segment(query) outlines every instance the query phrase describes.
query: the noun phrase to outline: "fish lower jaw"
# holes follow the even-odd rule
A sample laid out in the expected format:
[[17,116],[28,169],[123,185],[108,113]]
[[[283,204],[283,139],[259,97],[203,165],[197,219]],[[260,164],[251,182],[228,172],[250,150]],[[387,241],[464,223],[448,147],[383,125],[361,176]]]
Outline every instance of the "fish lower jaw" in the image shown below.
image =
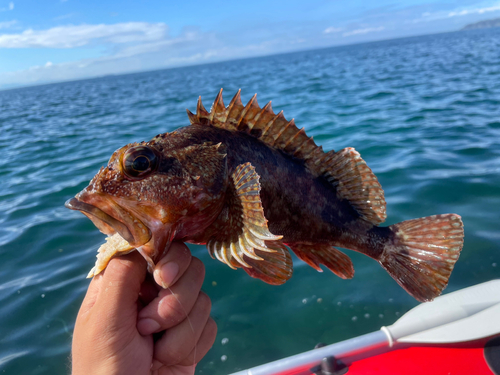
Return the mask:
[[118,232],[131,246],[138,247],[148,242],[151,238],[151,233],[148,228],[142,221],[129,210],[122,206],[111,197],[101,194],[91,194],[84,190],[65,203],[65,207],[75,210],[79,210],[89,218],[103,234],[112,235]]

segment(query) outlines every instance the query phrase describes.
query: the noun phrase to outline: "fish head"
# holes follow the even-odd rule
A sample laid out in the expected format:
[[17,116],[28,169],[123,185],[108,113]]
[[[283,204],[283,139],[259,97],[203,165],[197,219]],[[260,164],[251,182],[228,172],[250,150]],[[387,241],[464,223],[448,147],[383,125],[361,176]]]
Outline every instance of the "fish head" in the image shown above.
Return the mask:
[[108,235],[118,233],[132,246],[138,249],[152,267],[151,262],[155,263],[174,238],[184,239],[186,233],[195,234],[202,231],[213,222],[222,209],[227,182],[226,154],[224,145],[210,142],[186,142],[174,133],[160,135],[148,142],[128,144],[114,152],[106,166],[101,168],[85,189],[66,202],[66,207],[80,211],[90,219],[100,231]]

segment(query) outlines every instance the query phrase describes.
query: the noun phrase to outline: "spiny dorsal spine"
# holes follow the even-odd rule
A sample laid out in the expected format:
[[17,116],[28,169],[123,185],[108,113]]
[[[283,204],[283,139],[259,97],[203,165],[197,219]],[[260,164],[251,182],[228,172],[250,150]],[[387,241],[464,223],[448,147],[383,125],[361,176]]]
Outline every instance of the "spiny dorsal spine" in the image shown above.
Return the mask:
[[306,164],[313,173],[319,175],[326,172],[308,160],[314,155],[323,155],[322,148],[315,144],[312,137],[308,137],[303,129],[298,129],[293,119],[289,121],[285,118],[282,111],[277,114],[274,113],[270,102],[262,108],[257,103],[256,93],[244,107],[241,101],[241,90],[239,90],[226,108],[223,102],[222,93],[222,88],[214,101],[210,113],[205,109],[200,96],[197,106],[196,114],[187,111],[191,124],[208,124],[228,130],[245,132],[259,139],[270,146],[283,151],[290,155],[306,160]]
[[191,124],[209,125],[232,131],[240,131],[251,135],[260,140],[269,146],[282,151],[305,162],[305,166],[316,176],[323,176],[336,188],[338,197],[348,200],[363,218],[375,224],[383,222],[386,217],[384,193],[376,177],[370,169],[355,150],[350,148],[336,152],[332,150],[325,153],[321,146],[317,146],[312,137],[307,137],[304,128],[298,130],[293,118],[290,122],[285,118],[282,111],[277,114],[273,113],[271,101],[262,108],[258,105],[256,93],[244,107],[241,101],[241,89],[235,95],[227,107],[223,103],[222,92],[221,88],[209,112],[204,108],[200,97],[198,101],[196,115],[187,110]]

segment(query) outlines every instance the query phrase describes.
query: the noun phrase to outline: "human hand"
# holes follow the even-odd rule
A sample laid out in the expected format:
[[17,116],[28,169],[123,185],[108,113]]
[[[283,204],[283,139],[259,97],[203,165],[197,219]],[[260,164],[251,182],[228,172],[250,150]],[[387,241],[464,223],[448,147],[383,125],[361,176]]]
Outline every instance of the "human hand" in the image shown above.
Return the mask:
[[136,252],[111,260],[104,273],[93,278],[79,312],[73,334],[72,363],[73,375],[102,374],[125,374],[184,375],[193,374],[195,366],[212,346],[216,335],[216,324],[209,316],[211,304],[208,296],[200,291],[204,276],[204,267],[199,259],[192,257],[186,244],[174,243],[165,257],[159,263],[154,277],[170,285],[169,289],[161,289],[150,277],[146,279],[146,264],[143,258]]

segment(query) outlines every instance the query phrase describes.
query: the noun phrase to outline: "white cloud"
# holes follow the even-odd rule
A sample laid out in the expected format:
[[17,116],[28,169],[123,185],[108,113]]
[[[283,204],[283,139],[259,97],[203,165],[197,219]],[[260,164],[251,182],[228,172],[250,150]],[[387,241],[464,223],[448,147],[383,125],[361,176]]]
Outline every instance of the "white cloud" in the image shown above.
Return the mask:
[[329,27],[322,32],[326,34],[332,33],[336,33],[339,32],[343,30],[342,28]]
[[104,24],[94,25],[64,26],[51,28],[51,29],[36,31],[29,29],[19,34],[6,34],[0,35],[0,48],[71,48],[84,46],[93,43],[124,43],[157,41],[165,38],[169,27],[163,23],[130,22],[108,25]]
[[7,5],[9,6],[5,8],[0,8],[0,12],[7,11],[12,11],[14,8],[14,4],[15,3],[11,2]]
[[[72,48],[79,51],[66,54],[62,51],[53,57],[44,52],[43,56],[29,60],[30,65],[22,65],[24,70],[14,71],[0,71],[0,88],[78,79],[164,68],[288,52],[295,50],[300,46],[315,48],[332,46],[333,42],[344,44],[381,37],[409,35],[420,26],[419,33],[426,25],[404,24],[406,20],[420,16],[425,18],[424,12],[434,13],[435,8],[421,7],[381,13],[377,8],[372,12],[352,20],[344,18],[337,22],[331,21],[318,30],[318,22],[311,22],[305,26],[292,24],[287,28],[274,26],[274,30],[268,30],[267,26],[241,28],[232,33],[215,31],[206,32],[194,27],[187,27],[178,34],[170,35],[168,26],[163,23],[156,24],[141,22],[120,23],[96,25],[69,25],[40,30],[0,30],[0,57],[4,52],[1,48]],[[78,60],[78,56],[89,56],[83,49],[91,45],[93,58]],[[444,13],[447,14],[455,9],[462,10],[463,8],[448,7]],[[450,23],[457,20],[448,17],[446,22]],[[61,56],[67,56],[65,62],[61,62]],[[282,33],[282,29],[287,29],[287,33]]]
[[353,30],[348,32],[345,32],[341,35],[345,37],[348,36],[363,34],[364,34],[381,31],[385,29],[384,25],[379,27],[365,28]]
[[[290,51],[294,42],[303,42],[295,37],[287,41],[278,38],[245,45],[229,45],[212,32],[203,32],[195,28],[185,28],[180,34],[173,37],[166,34],[167,26],[163,24],[159,31],[148,36],[138,32],[132,34],[121,32],[111,33],[109,28],[91,33],[86,25],[79,37],[75,37],[76,27],[58,28],[71,32],[69,36],[59,35],[53,29],[39,32],[16,34],[17,45],[13,40],[6,39],[0,34],[0,46],[27,46],[49,47],[54,46],[63,47],[88,43],[107,42],[107,54],[99,57],[59,63],[55,63],[46,60],[35,63],[29,68],[16,71],[0,72],[0,89],[14,86],[35,84],[95,77],[111,74],[117,74],[210,62]],[[111,30],[123,30],[113,25],[109,25],[116,27]],[[155,25],[148,24],[150,29]],[[131,27],[127,27],[126,30],[130,31]]]
[[495,5],[497,6],[486,7],[480,8],[466,9],[459,11],[455,11],[448,13],[448,17],[465,16],[465,15],[474,14],[481,14],[489,12],[499,11],[500,9],[500,5]]
[[268,39],[263,42],[240,46],[226,45],[212,33],[203,33],[199,31],[186,31],[173,38],[165,39],[157,42],[141,43],[134,45],[123,45],[121,49],[114,49],[114,54],[96,58],[60,63],[45,62],[20,71],[0,72],[0,89],[22,85],[28,85],[70,80],[95,77],[111,74],[119,74],[178,66],[220,61],[237,58],[242,58],[290,51],[293,44],[289,43],[283,43],[282,39]]
[[5,28],[9,28],[17,23],[17,21],[15,20],[11,20],[13,21],[0,22],[0,29]]
[[426,12],[422,13],[421,17],[414,19],[408,22],[415,23],[428,22],[433,21],[447,19],[455,17],[460,17],[475,14],[481,14],[493,12],[500,11],[500,3],[489,7],[467,8],[466,9],[460,8],[450,11]]

